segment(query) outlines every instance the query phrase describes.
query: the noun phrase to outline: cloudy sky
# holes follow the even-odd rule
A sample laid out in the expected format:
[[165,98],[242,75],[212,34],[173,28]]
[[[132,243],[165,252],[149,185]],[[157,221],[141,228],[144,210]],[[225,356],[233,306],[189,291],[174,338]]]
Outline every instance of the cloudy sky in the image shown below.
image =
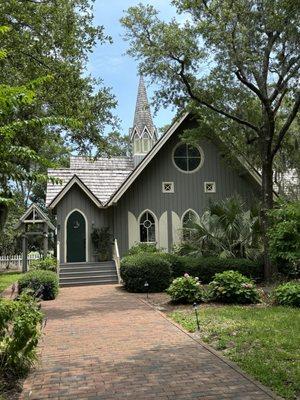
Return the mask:
[[[118,101],[118,107],[116,112],[121,121],[122,133],[126,134],[132,125],[134,109],[136,100],[138,80],[137,63],[128,56],[124,54],[128,44],[122,39],[123,29],[119,21],[123,15],[123,11],[129,7],[137,4],[140,2],[145,4],[150,3],[160,10],[161,16],[165,19],[169,19],[174,15],[174,11],[169,4],[169,0],[96,0],[94,6],[95,24],[104,25],[106,33],[113,37],[113,45],[97,46],[91,56],[87,71],[95,77],[99,77],[103,79],[106,86],[110,86]],[[171,109],[161,109],[154,119],[155,123],[158,128],[168,124],[174,114]],[[154,88],[148,87],[148,96],[151,98]]]

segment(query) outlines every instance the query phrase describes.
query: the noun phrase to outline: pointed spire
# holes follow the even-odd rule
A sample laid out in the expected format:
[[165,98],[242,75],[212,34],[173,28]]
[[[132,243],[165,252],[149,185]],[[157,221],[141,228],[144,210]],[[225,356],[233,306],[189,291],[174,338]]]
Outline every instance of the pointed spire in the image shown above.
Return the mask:
[[134,118],[133,129],[140,134],[142,133],[145,127],[147,127],[148,131],[153,138],[157,137],[156,136],[156,130],[152,118],[149,104],[145,85],[144,80],[142,74],[140,77],[137,99]]

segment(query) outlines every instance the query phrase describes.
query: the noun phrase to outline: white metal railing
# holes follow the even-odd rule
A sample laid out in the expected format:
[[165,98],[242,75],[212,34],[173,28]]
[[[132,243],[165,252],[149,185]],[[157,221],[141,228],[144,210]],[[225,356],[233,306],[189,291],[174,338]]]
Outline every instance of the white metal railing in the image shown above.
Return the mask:
[[56,253],[57,263],[57,273],[59,277],[60,267],[60,243],[61,242],[57,241]]
[[[0,256],[0,271],[6,270],[8,269],[21,271],[22,269],[22,262],[23,256],[21,255],[12,255],[8,256]],[[42,256],[38,253],[31,253],[33,254],[28,254],[27,258],[27,262],[29,266],[30,261],[35,260],[40,260]]]
[[115,239],[113,244],[112,255],[113,260],[115,261],[117,273],[118,278],[118,282],[119,284],[123,282],[122,281],[120,274],[120,258],[118,244],[117,239]]

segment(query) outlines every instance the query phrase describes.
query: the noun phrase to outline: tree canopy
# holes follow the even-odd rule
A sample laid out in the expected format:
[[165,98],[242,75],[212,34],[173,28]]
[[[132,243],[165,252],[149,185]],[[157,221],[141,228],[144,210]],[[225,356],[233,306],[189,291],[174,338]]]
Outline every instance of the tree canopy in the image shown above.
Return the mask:
[[[290,141],[292,129],[300,107],[300,81],[299,77],[300,65],[300,12],[299,1],[288,0],[172,0],[172,4],[181,18],[174,19],[169,22],[161,21],[157,10],[152,6],[139,5],[128,9],[121,21],[126,30],[125,37],[129,43],[129,54],[139,60],[141,72],[160,85],[155,97],[163,105],[172,103],[180,109],[190,106],[199,117],[204,128],[216,132],[220,135],[230,133],[236,142],[244,138],[253,152],[257,151],[259,167],[262,173],[262,196],[264,233],[267,229],[268,221],[266,210],[273,207],[273,176],[274,160],[285,142]],[[266,274],[270,276],[270,264],[266,258]],[[268,242],[265,234],[265,254],[267,254]]]

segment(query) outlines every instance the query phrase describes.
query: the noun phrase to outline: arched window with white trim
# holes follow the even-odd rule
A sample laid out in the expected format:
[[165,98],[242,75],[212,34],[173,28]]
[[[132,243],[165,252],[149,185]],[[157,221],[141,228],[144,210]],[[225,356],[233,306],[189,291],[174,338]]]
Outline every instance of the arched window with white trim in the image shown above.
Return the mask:
[[186,240],[190,239],[192,235],[194,227],[194,224],[198,222],[199,218],[197,213],[194,210],[190,209],[183,214],[182,221],[183,235],[183,239]]
[[147,243],[155,243],[156,241],[156,224],[154,215],[149,211],[145,211],[140,217],[139,222],[140,238],[140,242]]

